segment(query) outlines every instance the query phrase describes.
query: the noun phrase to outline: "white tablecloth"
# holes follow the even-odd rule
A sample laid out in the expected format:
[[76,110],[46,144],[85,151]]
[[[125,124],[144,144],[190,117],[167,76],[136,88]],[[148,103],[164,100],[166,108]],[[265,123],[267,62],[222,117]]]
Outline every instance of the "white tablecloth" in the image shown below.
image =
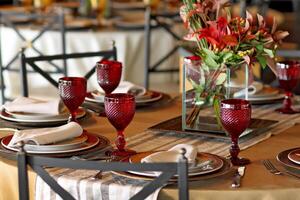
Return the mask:
[[[101,30],[97,31],[87,30],[71,31],[66,33],[67,43],[67,53],[105,50],[110,49],[112,40],[116,41],[118,60],[123,62],[124,68],[123,79],[131,81],[137,84],[143,84],[144,78],[144,31],[135,31]],[[166,53],[174,47],[175,43],[174,39],[162,29],[156,29],[152,31],[152,51],[151,62],[154,63],[160,57]],[[11,28],[1,27],[1,34],[3,63],[6,64],[24,44]],[[46,33],[38,40],[33,45],[46,55],[56,54],[61,53],[61,42],[59,32],[51,31]],[[57,90],[47,82],[40,78],[40,76],[31,74],[28,79],[30,88],[30,95],[37,96],[44,96],[46,93],[49,97],[57,95]],[[69,75],[81,75],[88,71],[98,60],[97,58],[91,58],[79,60],[68,60]],[[20,95],[20,78],[19,73],[5,72],[5,82],[7,87],[6,96],[13,97]],[[172,66],[178,66],[178,55],[173,55],[164,65],[165,67]],[[21,31],[29,40],[37,34],[36,30],[25,29]],[[169,75],[159,75],[160,79],[152,76],[151,81],[166,81],[173,78]],[[88,88],[93,89],[98,87],[95,75],[88,83]],[[37,55],[33,50],[29,49],[25,52],[27,56]],[[20,64],[19,60],[13,64],[18,68]],[[57,80],[61,75],[56,76]],[[42,64],[47,66],[47,63]]]

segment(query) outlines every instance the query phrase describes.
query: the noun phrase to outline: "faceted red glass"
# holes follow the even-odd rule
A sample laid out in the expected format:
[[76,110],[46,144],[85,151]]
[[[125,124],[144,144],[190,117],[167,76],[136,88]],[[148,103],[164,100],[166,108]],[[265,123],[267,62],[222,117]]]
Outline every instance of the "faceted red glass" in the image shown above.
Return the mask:
[[86,94],[87,82],[85,78],[81,77],[64,77],[59,79],[59,93],[61,98],[63,102],[70,112],[71,114],[69,120],[70,121],[76,121],[76,111],[78,108],[83,102],[85,98]]
[[283,102],[283,107],[276,110],[277,111],[286,114],[290,114],[299,113],[299,111],[294,110],[292,107],[292,101],[291,99],[293,95],[292,96],[292,91],[295,87],[297,84],[300,77],[300,63],[299,61],[295,61],[289,60],[291,61],[288,61],[277,63],[277,74],[279,81],[280,86],[285,92],[285,98]]
[[221,102],[221,108],[220,112],[221,122],[223,127],[230,136],[231,137],[232,145],[230,151],[231,156],[231,160],[234,165],[244,165],[249,163],[250,161],[248,159],[244,159],[238,158],[239,150],[240,152],[238,145],[238,139],[240,135],[244,132],[249,125],[251,120],[251,106],[250,102],[242,99],[226,99]]
[[104,101],[106,115],[109,121],[116,129],[118,133],[118,134],[117,138],[115,142],[118,149],[112,153],[118,156],[126,156],[134,154],[136,152],[129,150],[125,150],[126,143],[124,135],[124,130],[132,120],[134,116],[135,112],[135,99],[133,95],[120,93],[116,93],[114,94],[110,94],[105,96],[105,103]]
[[99,85],[105,92],[105,94],[109,94],[113,92],[118,86],[119,85],[122,73],[122,63],[118,62],[119,61],[106,60],[102,60],[96,64],[96,68],[97,80]]

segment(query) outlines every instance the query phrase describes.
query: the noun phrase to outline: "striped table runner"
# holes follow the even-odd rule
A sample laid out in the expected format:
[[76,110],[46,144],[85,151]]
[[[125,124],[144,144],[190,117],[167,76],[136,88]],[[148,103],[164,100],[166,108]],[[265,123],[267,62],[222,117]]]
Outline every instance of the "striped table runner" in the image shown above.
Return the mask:
[[[59,183],[77,199],[94,199],[111,200],[128,199],[143,187],[148,182],[137,180],[133,180],[111,174],[109,172],[104,174],[102,180],[95,180],[91,179],[97,171],[78,170],[66,169],[51,169],[50,172]],[[128,139],[128,147],[139,152],[144,151],[148,151],[167,150],[177,144],[181,143],[192,144],[196,146],[199,152],[207,152],[219,155],[220,156],[229,156],[230,141],[202,136],[195,134],[180,134],[173,132],[162,132],[150,130],[147,130]],[[284,115],[274,112],[275,109],[281,106],[281,104],[274,104],[270,105],[266,105],[253,108],[252,117],[255,118],[277,120],[278,122],[267,131],[264,133],[249,137],[241,138],[239,142],[241,149],[245,149],[258,143],[289,128],[295,124],[300,122],[300,115]],[[60,199],[59,196],[54,194],[45,182],[38,177],[36,183],[36,191],[35,195],[36,199],[40,199],[44,200],[51,199]],[[147,199],[156,199],[159,191],[158,191]],[[206,110],[205,114],[210,115],[212,111]]]

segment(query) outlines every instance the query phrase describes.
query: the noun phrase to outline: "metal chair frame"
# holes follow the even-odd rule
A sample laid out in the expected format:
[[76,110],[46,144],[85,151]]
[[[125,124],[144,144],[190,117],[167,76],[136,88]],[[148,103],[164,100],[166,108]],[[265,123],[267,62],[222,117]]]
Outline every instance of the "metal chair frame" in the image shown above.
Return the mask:
[[[29,48],[33,49],[38,55],[43,56],[42,52],[34,46],[34,43],[46,32],[50,30],[57,29],[57,27],[61,34],[62,48],[62,54],[64,55],[66,52],[66,45],[65,30],[66,32],[64,17],[64,13],[60,9],[58,13],[54,13],[49,16],[49,15],[40,14],[36,13],[26,13],[20,12],[4,11],[0,12],[1,23],[6,26],[12,28],[19,38],[26,44],[23,48],[22,52]],[[42,20],[44,21],[48,19],[49,21],[40,29],[38,34],[34,37],[30,39],[26,38],[20,31],[17,24],[13,23],[10,18],[12,17],[27,17],[33,20]],[[1,92],[2,104],[6,100],[5,93],[5,89],[4,74],[3,76],[4,71],[9,71],[18,72],[21,70],[18,68],[12,69],[12,65],[19,57],[22,51],[18,51],[9,62],[5,65],[3,64],[2,55],[2,50],[0,47],[0,76]],[[67,75],[67,64],[66,60],[63,60],[63,67],[60,67],[53,62],[49,62],[55,69],[55,73],[62,73]],[[2,42],[0,39],[0,46]],[[48,72],[51,73],[53,72]]]
[[[21,83],[22,95],[26,97],[28,97],[28,86],[27,73],[28,75],[27,67],[27,63],[33,70],[33,71],[37,72],[54,86],[58,88],[58,81],[53,79],[47,71],[45,71],[39,67],[36,63],[36,62],[45,61],[62,60],[75,59],[81,58],[96,57],[102,57],[102,59],[108,59],[112,58],[117,61],[117,50],[115,46],[115,45],[114,41],[111,50],[103,51],[92,52],[78,53],[62,54],[46,56],[30,57],[26,57],[23,51],[21,54],[21,68],[20,72],[21,78]],[[96,66],[94,66],[83,76],[87,79],[89,79],[95,72]]]
[[106,162],[89,161],[73,160],[65,158],[54,158],[29,155],[25,153],[23,145],[17,155],[18,164],[19,196],[19,200],[29,200],[29,191],[28,182],[27,165],[29,165],[59,196],[63,199],[70,200],[76,199],[54,180],[43,167],[57,167],[61,168],[84,169],[90,170],[113,171],[157,171],[162,172],[159,176],[149,183],[140,191],[130,198],[132,200],[137,200],[144,199],[159,188],[166,185],[168,181],[176,174],[178,174],[178,178],[179,200],[189,200],[188,187],[188,169],[187,158],[184,156],[185,152],[183,149],[181,158],[178,163],[142,163],[136,164],[121,162],[112,162],[104,163]]
[[[156,14],[151,12],[151,7],[147,6],[145,10],[145,64],[145,71],[144,69],[145,77],[144,85],[148,90],[149,86],[149,81],[150,77],[149,77],[151,73],[164,73],[177,72],[179,71],[178,67],[177,69],[172,68],[164,69],[158,69],[160,65],[164,62],[171,56],[181,47],[180,42],[182,41],[181,37],[172,31],[172,30],[169,25],[165,23],[160,21],[159,18],[175,19],[175,18],[179,16],[179,14],[166,13]],[[152,28],[151,21],[155,21],[157,25],[156,24],[156,28],[159,27],[163,29],[173,37],[178,42],[174,48],[163,56],[160,60],[159,60],[154,64],[152,66],[150,62],[151,58],[151,32]]]

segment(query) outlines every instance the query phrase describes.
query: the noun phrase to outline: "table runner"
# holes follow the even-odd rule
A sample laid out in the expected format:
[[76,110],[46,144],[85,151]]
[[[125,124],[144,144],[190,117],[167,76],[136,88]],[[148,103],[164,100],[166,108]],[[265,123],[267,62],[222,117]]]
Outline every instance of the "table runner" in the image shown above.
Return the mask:
[[[92,180],[91,177],[93,177],[97,171],[74,170],[68,169],[51,169],[51,174],[67,190],[77,199],[107,199],[111,200],[116,199],[127,199],[143,187],[148,182],[144,181],[139,181],[117,176],[110,173],[104,173],[102,180]],[[229,154],[230,141],[194,134],[180,134],[173,132],[162,132],[150,130],[147,130],[143,132],[127,139],[128,143],[128,147],[139,152],[143,151],[166,150],[177,144],[182,143],[192,144],[196,146],[199,152],[207,152],[219,155],[220,156],[228,156]],[[278,121],[271,129],[261,134],[253,136],[254,137],[241,138],[239,142],[241,149],[245,149],[258,143],[289,128],[295,124],[300,122],[300,115],[284,115],[274,112],[275,109],[281,106],[281,104],[273,104],[271,105],[267,105],[254,107],[252,113],[253,118],[269,119]],[[36,183],[36,191],[35,195],[36,199],[60,199],[58,195],[56,195],[50,189],[46,183],[38,177]],[[156,199],[159,191],[155,191],[157,192],[147,199]],[[205,114],[209,115],[213,112],[209,110],[204,110]]]

